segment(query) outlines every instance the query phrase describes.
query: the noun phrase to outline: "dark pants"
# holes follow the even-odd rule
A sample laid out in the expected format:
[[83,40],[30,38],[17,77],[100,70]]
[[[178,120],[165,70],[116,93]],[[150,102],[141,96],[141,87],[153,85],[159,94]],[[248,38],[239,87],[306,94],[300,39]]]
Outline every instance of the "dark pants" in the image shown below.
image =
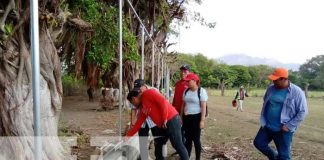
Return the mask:
[[200,160],[201,152],[201,144],[200,137],[201,133],[200,124],[201,118],[201,114],[199,113],[200,114],[189,115],[185,115],[183,118],[183,126],[185,134],[185,145],[188,152],[190,158],[192,147],[192,143],[194,143],[195,148],[196,160]]
[[94,93],[93,94],[94,90],[94,89],[90,87],[90,88],[87,89],[87,93],[89,98],[89,100],[91,103],[94,99],[93,95]]
[[179,115],[176,116],[168,121],[167,123],[167,127],[166,132],[167,130],[167,135],[169,138],[172,145],[175,149],[179,155],[181,159],[182,160],[189,160],[188,152],[187,151],[182,140],[181,126],[180,119]]
[[154,137],[155,154],[156,160],[164,160],[163,154],[162,152],[162,148],[164,144],[166,144],[168,139],[166,135],[166,130],[162,129],[163,128],[154,127],[152,129],[151,127],[152,134]]
[[[272,131],[266,127],[261,127],[258,132],[254,140],[254,146],[271,160],[287,160],[291,159],[291,155],[290,155],[292,139],[294,133],[292,132],[279,131],[277,132]],[[269,143],[273,140],[278,151],[274,151],[269,145]]]
[[[157,127],[150,128],[154,139],[155,154],[156,160],[164,160],[164,158],[162,152],[162,146],[167,143],[166,131]],[[139,132],[138,133],[140,137],[139,136],[140,151],[141,159],[143,160],[147,160],[149,155],[148,148],[147,149],[148,141],[149,131],[150,129],[146,123],[145,128],[140,128]]]

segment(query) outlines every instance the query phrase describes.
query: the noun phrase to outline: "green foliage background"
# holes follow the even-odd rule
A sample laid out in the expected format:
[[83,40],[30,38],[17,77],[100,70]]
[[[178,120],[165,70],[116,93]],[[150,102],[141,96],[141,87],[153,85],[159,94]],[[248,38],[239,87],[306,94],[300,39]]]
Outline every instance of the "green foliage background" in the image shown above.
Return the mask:
[[[187,64],[191,66],[191,71],[197,73],[201,80],[201,85],[205,87],[211,88],[220,89],[221,82],[225,82],[225,88],[239,88],[240,85],[244,85],[250,89],[262,88],[266,88],[271,82],[267,77],[273,72],[274,68],[266,65],[247,66],[237,65],[228,65],[219,61],[210,59],[201,54],[178,54],[178,61],[177,65]],[[304,89],[305,84],[309,82],[311,90],[324,90],[324,55],[320,55],[312,58],[300,66],[300,71],[289,71],[289,78],[291,82],[299,86]],[[172,78],[173,85],[179,78],[179,71],[176,71]]]
[[[67,2],[71,10],[75,13],[80,12],[82,19],[88,22],[93,26],[94,34],[91,39],[87,40],[90,42],[90,49],[86,56],[89,63],[97,64],[104,70],[108,68],[111,61],[115,60],[119,56],[117,56],[119,44],[118,11],[118,7],[111,5],[107,3],[95,0],[72,0]],[[123,39],[124,57],[127,61],[129,59],[139,61],[140,57],[137,53],[138,49],[136,38],[136,36],[131,32],[127,26],[129,25],[129,18],[123,18]]]

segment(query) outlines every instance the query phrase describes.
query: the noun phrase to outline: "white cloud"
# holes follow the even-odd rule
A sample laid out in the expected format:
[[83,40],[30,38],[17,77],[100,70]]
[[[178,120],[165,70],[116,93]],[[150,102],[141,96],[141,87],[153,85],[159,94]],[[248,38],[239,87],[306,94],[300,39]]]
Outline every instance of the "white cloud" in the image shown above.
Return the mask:
[[240,53],[257,57],[273,58],[285,63],[289,62],[302,63],[316,55],[324,54],[324,11],[322,8],[324,1],[318,0],[273,0],[269,1],[261,0],[205,0],[201,6],[190,6],[188,7],[200,12],[205,17],[207,21],[217,21],[216,27],[212,29],[193,23],[190,29],[180,28],[180,37],[174,40],[181,43],[177,46],[173,47],[173,49],[188,53],[201,53],[211,58],[220,57],[227,54]]

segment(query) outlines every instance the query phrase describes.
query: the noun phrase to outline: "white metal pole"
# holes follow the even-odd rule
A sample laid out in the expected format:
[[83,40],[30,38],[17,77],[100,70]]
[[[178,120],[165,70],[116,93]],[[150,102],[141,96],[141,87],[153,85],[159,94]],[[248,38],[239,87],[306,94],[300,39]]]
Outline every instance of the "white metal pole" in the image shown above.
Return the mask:
[[166,86],[166,90],[165,88],[166,92],[166,99],[170,102],[169,90],[170,86],[169,88],[170,84],[170,71],[168,66],[165,67],[167,68],[166,71],[167,75],[166,76],[166,83],[167,81]]
[[[164,85],[166,91],[167,85],[167,63],[163,64],[165,65],[164,70],[165,68],[165,76],[164,74],[165,78]],[[164,95],[165,93],[165,97],[167,97],[166,92],[165,90]]]
[[[161,63],[161,73],[162,77],[161,80],[161,84],[162,90],[165,90],[164,85],[164,78],[165,80],[164,73],[164,67],[163,69],[164,65],[163,62],[164,64],[164,60],[162,57],[161,61],[162,65]],[[164,94],[164,93],[163,92],[163,94]]]
[[158,60],[157,64],[158,62],[157,71],[157,89],[160,90],[160,59],[161,55],[160,54],[162,53],[158,52]]
[[154,42],[152,42],[152,87],[156,87],[154,85],[154,78],[155,80],[154,75],[154,64],[155,66],[154,57],[155,53]]
[[31,0],[30,3],[31,27],[31,41],[32,63],[32,78],[33,100],[33,108],[34,130],[34,159],[37,160],[41,160],[42,158],[42,148],[41,125],[40,121],[41,123],[40,96],[40,70],[39,49],[39,31],[38,4],[38,0]]
[[121,119],[122,113],[122,77],[123,79],[122,72],[123,67],[122,60],[123,56],[122,45],[122,16],[123,0],[119,0],[119,132],[120,140],[122,140],[122,117]]
[[142,36],[141,41],[142,41],[141,50],[141,57],[142,55],[141,60],[141,79],[145,80],[144,79],[144,52],[145,46],[144,48],[145,42],[144,44],[145,39],[145,35],[144,26],[142,26],[142,34],[141,32]]

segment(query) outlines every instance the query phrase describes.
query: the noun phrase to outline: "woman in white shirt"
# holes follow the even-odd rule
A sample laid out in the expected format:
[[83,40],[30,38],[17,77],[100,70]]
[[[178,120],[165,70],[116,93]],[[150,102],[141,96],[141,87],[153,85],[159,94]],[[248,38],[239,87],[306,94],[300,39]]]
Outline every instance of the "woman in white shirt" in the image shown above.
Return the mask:
[[206,106],[206,104],[208,97],[207,93],[205,89],[200,87],[200,82],[199,78],[196,74],[192,73],[189,73],[185,79],[188,83],[188,89],[186,89],[183,95],[184,106],[181,114],[183,118],[183,127],[185,134],[185,145],[187,149],[189,156],[190,156],[192,148],[192,142],[193,142],[195,146],[196,160],[200,160],[201,152],[201,140],[200,142],[201,129],[203,129],[205,124]]

